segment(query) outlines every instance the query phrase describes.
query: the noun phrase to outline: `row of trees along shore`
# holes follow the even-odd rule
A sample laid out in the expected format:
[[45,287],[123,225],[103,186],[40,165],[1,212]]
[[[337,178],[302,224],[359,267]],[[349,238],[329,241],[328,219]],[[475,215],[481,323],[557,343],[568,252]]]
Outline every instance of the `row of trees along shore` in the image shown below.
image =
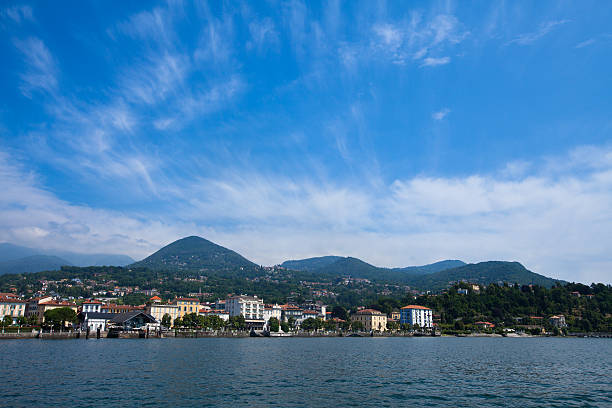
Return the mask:
[[[387,297],[381,297],[371,303],[370,307],[386,313],[396,310],[407,304],[416,304],[431,308],[438,317],[440,327],[444,330],[470,328],[477,321],[487,321],[495,324],[497,328],[510,328],[538,324],[549,330],[554,330],[548,319],[551,315],[564,315],[568,332],[595,332],[608,333],[612,332],[612,286],[601,284],[586,285],[573,283],[555,286],[550,289],[534,285],[504,285],[491,284],[476,291],[468,283],[458,283],[441,294],[412,297],[406,297],[400,300]],[[468,294],[460,294],[458,289],[467,289]],[[536,322],[532,317],[541,318]]]

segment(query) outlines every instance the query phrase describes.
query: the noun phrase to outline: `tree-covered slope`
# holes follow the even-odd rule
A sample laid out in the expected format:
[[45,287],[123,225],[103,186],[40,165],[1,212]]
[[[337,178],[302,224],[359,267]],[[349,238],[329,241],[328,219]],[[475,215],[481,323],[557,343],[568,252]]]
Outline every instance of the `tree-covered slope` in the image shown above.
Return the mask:
[[445,260],[426,265],[418,266],[412,266],[400,268],[392,268],[396,271],[400,271],[415,275],[423,275],[437,272],[466,265],[463,261],[457,260]]
[[343,259],[343,257],[337,256],[324,256],[320,257],[316,257],[298,260],[289,260],[282,263],[281,266],[288,269],[299,271],[313,271],[332,264],[339,260]]
[[416,287],[431,290],[437,290],[446,288],[453,282],[465,280],[466,281],[485,285],[500,282],[517,283],[522,285],[529,284],[534,284],[546,287],[552,287],[558,280],[552,279],[527,270],[524,266],[517,262],[490,261],[473,264],[469,264],[455,268],[445,270],[438,272],[417,277],[411,280],[411,284]]
[[33,255],[25,257],[2,262],[0,262],[0,274],[8,274],[27,273],[54,270],[59,270],[63,266],[72,265],[64,259],[55,256],[41,255]]
[[255,264],[233,251],[216,244],[203,238],[195,236],[190,236],[176,241],[162,248],[158,251],[143,260],[130,265],[132,267],[144,267],[155,270],[220,270],[255,267]]

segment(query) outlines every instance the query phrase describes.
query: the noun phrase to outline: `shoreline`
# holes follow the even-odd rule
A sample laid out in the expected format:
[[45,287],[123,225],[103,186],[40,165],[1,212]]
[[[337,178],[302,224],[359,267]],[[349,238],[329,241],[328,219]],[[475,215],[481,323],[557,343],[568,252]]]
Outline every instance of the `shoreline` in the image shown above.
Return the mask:
[[23,340],[27,339],[48,340],[78,340],[117,339],[155,339],[178,338],[188,339],[207,338],[328,338],[612,338],[612,333],[580,333],[563,336],[518,334],[504,336],[499,334],[476,333],[461,335],[435,335],[393,334],[387,334],[377,333],[373,335],[366,333],[353,333],[340,335],[336,333],[300,333],[266,336],[262,335],[252,336],[247,332],[216,333],[212,332],[183,332],[176,333],[172,332],[162,333],[161,335],[151,334],[147,337],[145,332],[136,332],[122,333],[118,336],[108,336],[108,332],[101,332],[99,339],[94,332],[87,339],[84,332],[59,332],[49,333],[28,332],[24,333],[0,333],[0,340]]

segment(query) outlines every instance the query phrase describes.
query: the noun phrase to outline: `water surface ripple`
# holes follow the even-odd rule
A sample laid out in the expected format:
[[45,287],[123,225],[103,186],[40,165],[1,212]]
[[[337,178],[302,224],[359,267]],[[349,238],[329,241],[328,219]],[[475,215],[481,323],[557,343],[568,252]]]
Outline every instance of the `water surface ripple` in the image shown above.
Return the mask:
[[100,340],[9,340],[0,342],[0,406],[277,406],[281,407],[332,406],[514,406],[519,407],[540,406],[579,407],[612,406],[612,341],[608,339],[514,338],[254,338],[204,338],[200,339]]

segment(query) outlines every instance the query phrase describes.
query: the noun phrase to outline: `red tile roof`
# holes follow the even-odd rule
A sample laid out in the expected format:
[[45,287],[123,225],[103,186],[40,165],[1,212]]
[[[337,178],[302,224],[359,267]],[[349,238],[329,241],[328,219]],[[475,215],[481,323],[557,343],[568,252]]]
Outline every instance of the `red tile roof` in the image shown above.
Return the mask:
[[413,309],[426,310],[430,310],[432,309],[423,306],[417,305],[408,305],[401,308],[402,309]]

